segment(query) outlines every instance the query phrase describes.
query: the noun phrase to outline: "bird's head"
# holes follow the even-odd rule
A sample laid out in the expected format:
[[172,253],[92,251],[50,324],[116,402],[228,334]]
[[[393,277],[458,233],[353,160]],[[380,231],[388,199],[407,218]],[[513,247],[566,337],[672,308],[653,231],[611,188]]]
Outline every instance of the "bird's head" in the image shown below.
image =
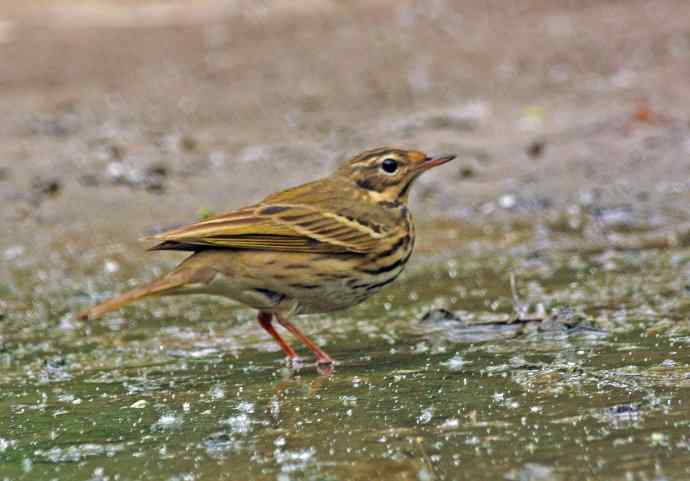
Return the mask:
[[379,148],[363,152],[348,161],[337,171],[336,175],[343,176],[354,182],[358,187],[367,191],[371,198],[377,202],[406,203],[409,197],[410,188],[416,178],[425,171],[454,159],[455,155],[431,157],[420,151],[391,148]]

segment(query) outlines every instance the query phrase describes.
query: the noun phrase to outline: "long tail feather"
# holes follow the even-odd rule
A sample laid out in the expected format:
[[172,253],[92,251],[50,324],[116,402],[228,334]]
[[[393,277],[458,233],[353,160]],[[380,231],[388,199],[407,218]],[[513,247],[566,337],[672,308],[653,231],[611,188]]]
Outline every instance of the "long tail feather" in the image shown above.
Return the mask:
[[78,319],[83,320],[96,319],[111,311],[118,309],[126,305],[146,297],[154,295],[160,295],[179,287],[185,283],[178,277],[166,276],[147,285],[134,289],[114,298],[110,299],[90,308],[84,310],[78,314]]

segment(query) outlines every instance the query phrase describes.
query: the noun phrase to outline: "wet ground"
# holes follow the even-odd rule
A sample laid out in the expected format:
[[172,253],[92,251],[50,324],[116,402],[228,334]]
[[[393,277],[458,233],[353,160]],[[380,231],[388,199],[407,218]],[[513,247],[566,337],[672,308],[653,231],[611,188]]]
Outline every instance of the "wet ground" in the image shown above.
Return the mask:
[[[199,2],[4,2],[0,14],[0,330],[0,480],[370,480],[690,480],[690,102],[690,3],[682,0],[479,2],[313,2],[210,0]],[[147,254],[135,240],[148,231],[256,201],[267,193],[329,173],[339,161],[363,149],[388,144],[459,155],[458,160],[421,178],[413,195],[420,242],[409,269],[397,284],[365,304],[333,316],[307,316],[297,322],[340,362],[330,373],[309,364],[290,370],[249,310],[207,297],[144,302],[90,324],[74,320],[76,310],[173,267],[178,254]]]
[[170,480],[261,479],[365,480],[374,479],[495,479],[528,480],[607,479],[657,480],[690,478],[690,251],[687,247],[572,253],[552,242],[547,249],[525,232],[529,240],[507,242],[478,236],[452,255],[421,256],[398,285],[369,302],[337,316],[304,316],[299,322],[340,362],[331,371],[315,368],[306,352],[302,368],[288,368],[281,362],[281,354],[246,309],[205,297],[145,302],[96,323],[75,322],[71,311],[107,293],[115,280],[129,277],[128,268],[109,258],[98,275],[76,274],[66,283],[53,282],[91,253],[65,257],[42,271],[18,254],[10,277],[0,285],[4,298],[0,385],[0,471],[5,479],[166,479]]

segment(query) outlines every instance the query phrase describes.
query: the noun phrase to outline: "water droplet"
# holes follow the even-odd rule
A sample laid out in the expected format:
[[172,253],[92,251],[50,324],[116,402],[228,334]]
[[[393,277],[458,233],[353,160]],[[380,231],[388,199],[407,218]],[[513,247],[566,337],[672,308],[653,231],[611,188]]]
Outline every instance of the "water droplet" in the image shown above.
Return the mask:
[[440,425],[440,429],[445,429],[447,430],[454,429],[458,428],[460,423],[458,419],[456,418],[450,418],[448,419],[447,419]]
[[466,362],[460,354],[456,353],[455,355],[442,364],[452,371],[458,371],[462,369]]
[[430,422],[432,420],[433,416],[433,409],[434,408],[430,407],[425,409],[422,412],[416,419],[417,424],[426,424]]
[[113,260],[109,259],[105,261],[104,266],[104,272],[108,274],[112,274],[118,272],[120,269],[120,264]]
[[247,401],[241,401],[237,407],[237,410],[244,413],[249,414],[254,413],[255,409],[255,407],[254,403]]
[[18,245],[14,245],[7,248],[4,252],[4,256],[7,261],[12,261],[18,258],[24,254],[26,250],[24,246]]
[[417,474],[418,481],[433,481],[433,477],[431,473],[425,465],[424,467],[420,468],[420,469]]
[[216,400],[223,399],[225,396],[225,391],[222,385],[214,385],[209,391],[209,395],[210,395],[212,399]]
[[505,194],[500,197],[498,202],[500,207],[506,209],[510,209],[516,206],[517,202],[515,195],[511,194]]
[[14,447],[16,443],[17,442],[13,440],[0,437],[0,454],[10,448]]
[[173,413],[168,413],[161,416],[158,421],[154,424],[153,428],[156,429],[169,430],[179,428],[183,422],[183,418]]
[[226,419],[221,422],[223,424],[229,426],[232,431],[239,434],[244,434],[248,433],[251,429],[253,423],[251,418],[247,414],[243,413],[236,416],[232,416]]
[[353,395],[342,395],[344,396],[340,396],[340,400],[342,401],[344,405],[349,406],[355,405],[357,401],[357,397]]

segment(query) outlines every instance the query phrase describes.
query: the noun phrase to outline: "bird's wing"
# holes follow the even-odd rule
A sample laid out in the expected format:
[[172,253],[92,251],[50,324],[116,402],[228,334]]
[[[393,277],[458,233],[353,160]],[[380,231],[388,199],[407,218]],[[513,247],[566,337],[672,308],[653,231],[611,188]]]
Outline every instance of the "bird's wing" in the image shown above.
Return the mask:
[[237,248],[299,252],[343,252],[366,253],[374,249],[380,239],[385,235],[380,226],[373,224],[364,224],[353,218],[301,204],[266,202],[221,215],[190,225],[162,233],[147,239],[160,241],[152,250],[163,249],[194,250],[205,247],[216,248]]

